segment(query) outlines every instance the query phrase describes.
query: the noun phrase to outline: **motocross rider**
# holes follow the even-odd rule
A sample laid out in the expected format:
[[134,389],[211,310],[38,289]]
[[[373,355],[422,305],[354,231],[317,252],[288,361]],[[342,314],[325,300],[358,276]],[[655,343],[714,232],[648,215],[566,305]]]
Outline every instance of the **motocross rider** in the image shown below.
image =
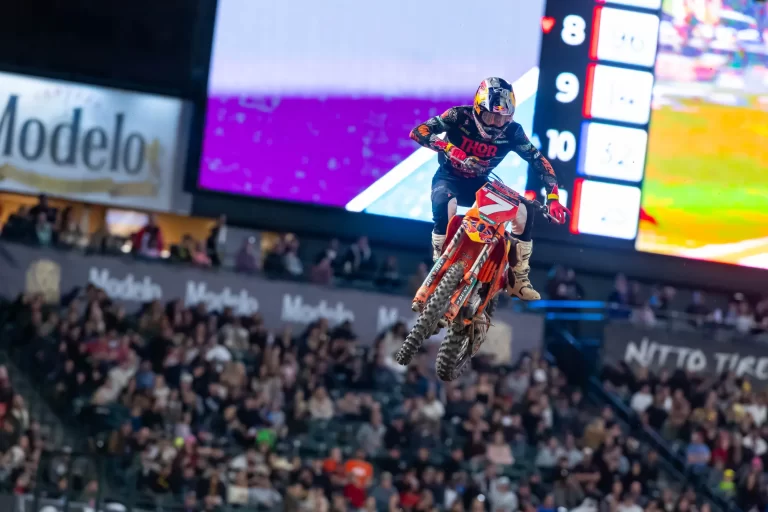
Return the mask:
[[[478,88],[472,106],[456,106],[419,125],[411,131],[410,137],[422,146],[438,151],[439,166],[432,180],[431,198],[434,224],[432,235],[433,256],[436,261],[442,252],[449,220],[456,212],[458,206],[472,206],[476,192],[487,182],[489,174],[512,150],[538,171],[546,190],[549,209],[552,216],[562,225],[570,211],[559,202],[557,177],[550,163],[530,141],[519,123],[512,121],[517,103],[511,83],[497,77],[484,79]],[[532,251],[532,227],[534,215],[527,205],[518,209],[517,216],[512,223],[512,234],[518,239],[516,263],[511,273],[508,293],[527,301],[540,299],[540,295],[532,286],[529,279],[529,262]],[[444,140],[437,136],[445,132]]]

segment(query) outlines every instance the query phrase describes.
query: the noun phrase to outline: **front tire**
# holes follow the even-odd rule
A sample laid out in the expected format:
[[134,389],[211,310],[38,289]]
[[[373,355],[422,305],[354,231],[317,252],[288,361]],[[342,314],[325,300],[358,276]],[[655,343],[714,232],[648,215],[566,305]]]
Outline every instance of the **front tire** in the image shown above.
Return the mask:
[[464,265],[460,263],[454,263],[443,275],[434,292],[429,299],[403,344],[394,357],[395,361],[402,366],[407,366],[421,347],[423,341],[433,334],[439,322],[445,314],[449,306],[451,298],[464,274]]

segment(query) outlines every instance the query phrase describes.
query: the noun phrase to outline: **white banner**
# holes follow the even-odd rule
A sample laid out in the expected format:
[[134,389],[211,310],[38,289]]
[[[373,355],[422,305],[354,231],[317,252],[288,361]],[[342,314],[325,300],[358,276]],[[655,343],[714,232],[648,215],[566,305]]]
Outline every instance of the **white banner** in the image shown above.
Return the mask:
[[183,100],[167,97],[5,73],[0,73],[0,190],[34,194],[45,193],[53,196],[108,205],[162,211],[171,211],[175,175],[184,165],[184,145],[180,138],[186,136]]

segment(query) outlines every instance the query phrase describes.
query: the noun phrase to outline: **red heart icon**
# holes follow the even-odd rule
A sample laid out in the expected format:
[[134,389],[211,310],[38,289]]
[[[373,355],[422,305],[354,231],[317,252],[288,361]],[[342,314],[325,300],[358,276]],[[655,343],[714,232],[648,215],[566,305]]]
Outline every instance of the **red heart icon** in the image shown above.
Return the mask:
[[542,29],[545,34],[548,34],[553,28],[555,24],[555,19],[552,17],[544,16],[546,17],[542,17],[541,23]]

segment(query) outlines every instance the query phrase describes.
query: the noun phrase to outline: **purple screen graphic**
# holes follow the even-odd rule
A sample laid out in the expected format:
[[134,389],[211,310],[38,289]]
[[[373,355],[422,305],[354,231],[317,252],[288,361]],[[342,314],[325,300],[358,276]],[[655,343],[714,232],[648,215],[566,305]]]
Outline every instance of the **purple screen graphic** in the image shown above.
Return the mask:
[[479,25],[463,0],[415,2],[404,0],[376,3],[335,0],[320,4],[306,0],[219,0],[209,85],[208,107],[199,183],[201,188],[241,195],[342,207],[375,184],[419,148],[407,135],[416,124],[454,105],[469,103],[481,79],[495,74],[515,81],[537,66],[543,0],[533,0],[521,8],[500,10],[497,16],[507,18],[493,31]]

